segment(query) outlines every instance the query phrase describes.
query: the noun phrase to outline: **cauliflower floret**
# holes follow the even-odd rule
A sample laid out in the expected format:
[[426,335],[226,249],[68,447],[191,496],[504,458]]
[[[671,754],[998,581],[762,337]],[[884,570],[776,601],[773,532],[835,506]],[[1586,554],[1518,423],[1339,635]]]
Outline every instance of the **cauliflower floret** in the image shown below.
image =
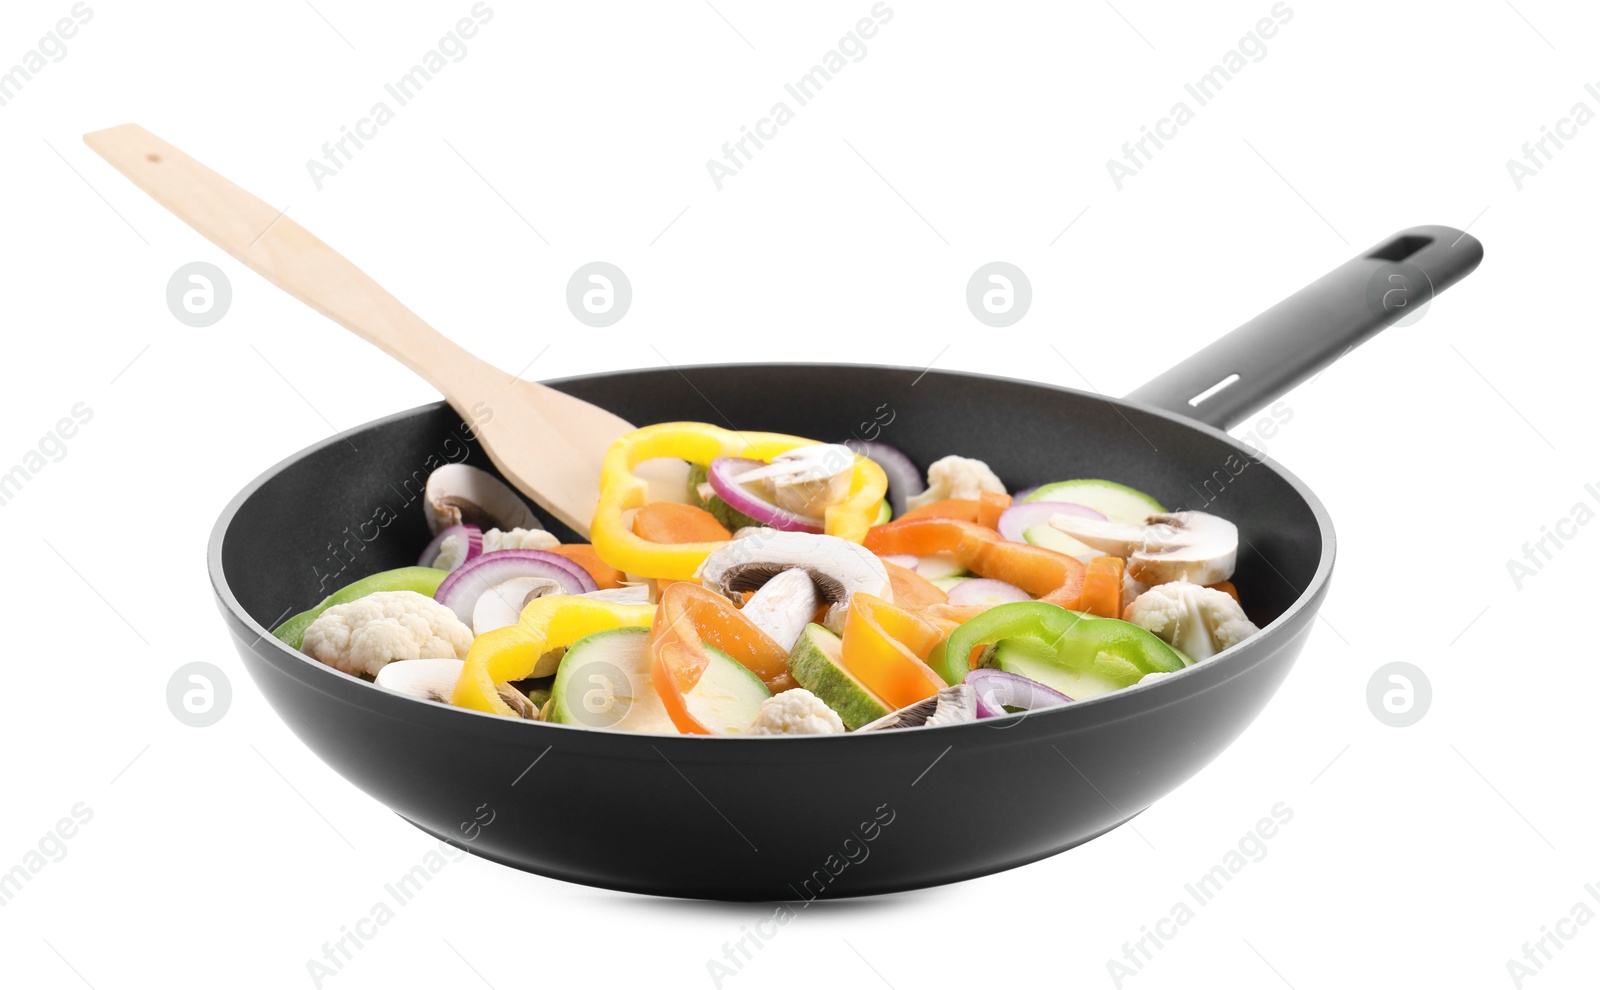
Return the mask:
[[[506,531],[493,527],[482,534],[482,554],[507,549],[523,549],[546,550],[559,545],[559,540],[545,530],[516,528]],[[467,538],[459,533],[447,538],[442,542],[435,560],[429,566],[451,572],[465,562],[468,546]]]
[[492,528],[483,534],[483,553],[509,549],[548,550],[560,544],[559,540],[551,534],[541,529],[514,528],[508,531]]
[[[1124,570],[1122,586],[1121,600],[1131,603],[1146,592],[1152,587],[1135,579]],[[1090,551],[1095,555],[1101,555],[1099,551]],[[1090,558],[1082,558],[1086,564]]]
[[328,608],[305,630],[302,651],[329,666],[350,674],[374,676],[390,661],[429,658],[465,659],[474,637],[471,629],[459,620],[450,609],[431,598],[413,591],[375,592],[354,601]]
[[1171,582],[1152,587],[1129,604],[1123,614],[1123,619],[1153,633],[1195,661],[1205,660],[1259,632],[1234,599],[1226,593],[1189,582]]
[[978,499],[981,490],[1005,494],[1005,487],[984,461],[950,454],[936,461],[928,469],[928,487],[923,493],[908,497],[907,506],[913,509],[932,502],[947,499]]
[[436,557],[432,562],[426,565],[441,570],[452,571],[458,567],[464,562],[468,548],[468,542],[466,536],[459,533],[448,537],[442,542]]
[[747,731],[748,735],[793,735],[843,733],[845,727],[840,717],[817,696],[804,688],[794,688],[775,695],[762,701],[757,715]]

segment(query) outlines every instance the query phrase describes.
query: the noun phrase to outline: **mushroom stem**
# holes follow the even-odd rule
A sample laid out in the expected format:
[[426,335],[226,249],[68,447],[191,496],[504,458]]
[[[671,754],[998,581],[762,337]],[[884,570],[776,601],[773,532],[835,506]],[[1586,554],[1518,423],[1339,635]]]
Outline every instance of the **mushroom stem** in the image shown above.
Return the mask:
[[847,496],[855,459],[854,452],[841,444],[819,444],[801,447],[776,456],[769,463],[737,475],[733,480],[740,484],[764,481],[776,504],[782,508],[801,515],[820,516],[825,508]]
[[782,572],[767,580],[746,602],[740,611],[744,616],[786,650],[791,649],[815,614],[820,604],[815,582],[809,573],[800,569],[790,569]]

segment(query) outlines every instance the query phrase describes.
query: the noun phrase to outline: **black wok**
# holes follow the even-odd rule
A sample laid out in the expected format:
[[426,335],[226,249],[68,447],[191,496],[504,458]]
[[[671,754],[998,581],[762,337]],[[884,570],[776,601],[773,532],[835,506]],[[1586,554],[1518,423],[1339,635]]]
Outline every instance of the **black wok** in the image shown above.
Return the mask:
[[[490,469],[454,411],[439,402],[374,422],[336,437],[295,454],[250,483],[222,512],[209,545],[209,567],[218,601],[254,681],[292,730],[333,769],[420,828],[499,863],[578,883],[656,894],[723,899],[806,899],[879,893],[953,882],[1015,867],[1069,849],[1128,820],[1206,765],[1245,729],[1283,681],[1310,632],[1334,563],[1334,534],[1325,509],[1297,478],[1223,431],[1475,268],[1483,253],[1476,239],[1447,227],[1420,227],[1391,237],[1124,399],[959,372],[837,365],[716,366],[610,373],[549,383],[637,423],[717,418],[702,393],[736,426],[829,439],[851,437],[870,423],[922,465],[953,451],[984,458],[1011,488],[1070,477],[1105,477],[1145,490],[1170,507],[1207,508],[1236,522],[1242,535],[1236,582],[1261,633],[1239,647],[1160,681],[1032,715],[924,730],[783,739],[643,735],[511,720],[394,694],[314,662],[267,635],[268,624],[321,598],[318,578],[350,557],[334,586],[378,570],[410,564],[428,538],[421,510],[404,498],[431,458],[460,458]],[[1196,405],[1189,400],[1234,374],[1239,378]]]

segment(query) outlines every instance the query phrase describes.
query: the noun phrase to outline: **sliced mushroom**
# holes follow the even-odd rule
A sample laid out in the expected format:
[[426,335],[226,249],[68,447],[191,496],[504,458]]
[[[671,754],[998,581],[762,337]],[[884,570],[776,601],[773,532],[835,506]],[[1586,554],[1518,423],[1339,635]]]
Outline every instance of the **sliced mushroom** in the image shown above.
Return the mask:
[[976,697],[970,685],[964,683],[940,689],[936,695],[922,700],[862,726],[857,732],[916,727],[934,727],[975,721],[977,717],[976,708]]
[[[842,623],[845,609],[851,595],[859,591],[892,601],[892,592],[887,570],[875,554],[858,544],[828,535],[764,530],[750,536],[721,545],[706,558],[697,574],[703,585],[736,601],[740,592],[761,590],[771,579],[785,572],[799,570],[810,576],[816,595],[811,611],[823,603],[830,606],[824,623],[831,628]],[[802,603],[796,602],[791,606],[796,615],[801,611]],[[783,645],[792,646],[793,639]]]
[[1236,526],[1223,518],[1203,512],[1185,511],[1151,516],[1141,525],[1055,514],[1049,519],[1052,527],[1099,551],[1127,558],[1126,576],[1147,586],[1185,580],[1205,586],[1229,579],[1235,570],[1239,537]]
[[808,572],[800,569],[790,569],[771,577],[744,604],[741,614],[768,635],[786,650],[792,649],[821,604],[816,583]]
[[[451,658],[426,658],[422,659],[394,661],[384,666],[375,678],[375,684],[413,697],[448,703],[461,672],[463,661]],[[522,719],[537,719],[537,712],[529,698],[510,685],[503,683],[496,685],[497,695]]]
[[487,472],[463,463],[454,463],[437,468],[428,477],[425,493],[427,519],[430,531],[435,534],[450,526],[462,524],[474,525],[483,530],[542,529],[542,525],[523,499],[508,486]]
[[634,584],[611,589],[606,589],[585,593],[582,597],[619,604],[650,604],[650,590],[646,584]]
[[517,624],[523,609],[529,601],[547,595],[565,593],[562,585],[555,579],[525,576],[512,579],[493,586],[478,598],[473,607],[471,624],[475,636],[480,636],[494,629]]
[[786,510],[803,516],[820,517],[826,507],[844,499],[848,495],[856,454],[843,444],[816,444],[796,448],[776,456],[768,463],[735,476],[733,480],[740,484],[762,482],[777,505]]

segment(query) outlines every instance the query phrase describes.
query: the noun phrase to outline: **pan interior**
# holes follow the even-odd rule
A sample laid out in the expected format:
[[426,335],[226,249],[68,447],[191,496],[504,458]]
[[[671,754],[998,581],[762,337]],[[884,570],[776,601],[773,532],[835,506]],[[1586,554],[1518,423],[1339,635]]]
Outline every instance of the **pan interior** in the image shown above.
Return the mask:
[[[823,440],[874,439],[898,447],[922,467],[950,453],[986,460],[1011,490],[1066,478],[1106,478],[1148,492],[1169,508],[1205,509],[1234,521],[1242,536],[1236,582],[1252,620],[1263,626],[1285,611],[1312,583],[1323,553],[1324,528],[1318,510],[1289,477],[1250,456],[1247,448],[1186,422],[1095,396],[1034,384],[949,372],[836,365],[732,365],[622,372],[551,383],[638,424],[694,419],[738,428],[789,433]],[[268,628],[348,582],[375,571],[412,564],[429,538],[421,506],[423,484],[433,467],[455,460],[494,470],[460,416],[442,402],[373,423],[300,453],[262,478],[226,521],[220,552],[225,584],[250,616]],[[576,537],[554,522],[549,529],[565,541]]]

